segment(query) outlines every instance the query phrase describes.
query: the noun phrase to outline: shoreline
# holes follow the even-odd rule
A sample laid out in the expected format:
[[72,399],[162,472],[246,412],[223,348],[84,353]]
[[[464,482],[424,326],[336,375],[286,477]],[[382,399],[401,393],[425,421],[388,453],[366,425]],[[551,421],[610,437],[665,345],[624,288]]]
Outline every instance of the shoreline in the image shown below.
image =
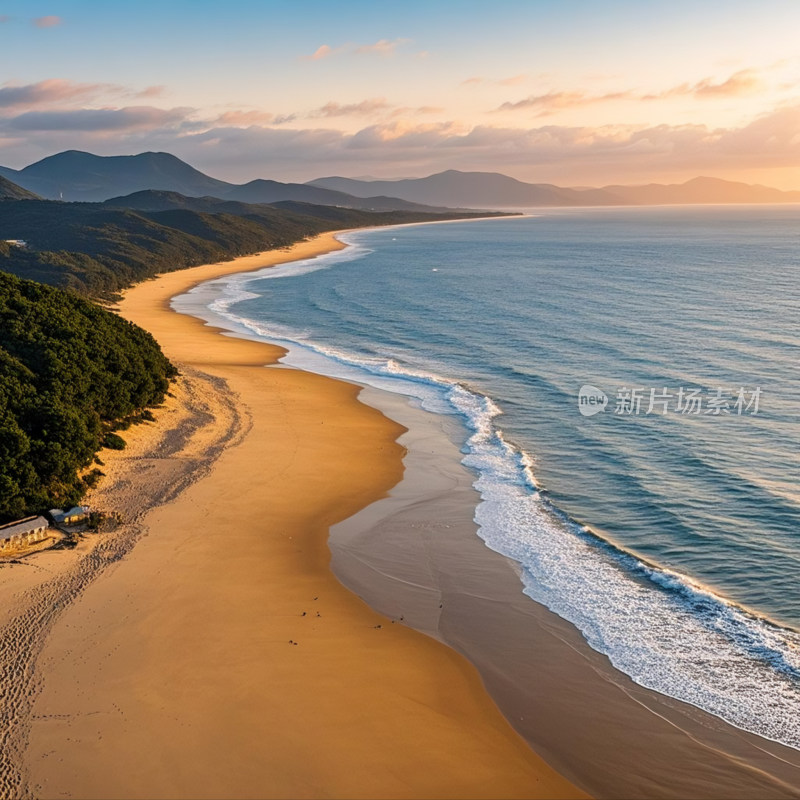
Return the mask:
[[40,653],[42,691],[35,699],[25,760],[34,795],[94,797],[580,797],[584,794],[546,765],[511,727],[487,695],[476,670],[454,651],[401,625],[392,625],[342,586],[328,569],[327,528],[384,496],[402,477],[401,426],[358,400],[358,386],[290,368],[264,369],[284,353],[274,345],[234,339],[169,309],[170,298],[204,281],[343,248],[331,233],[286,250],[170,273],[126,291],[119,313],[150,331],[191,382],[192,370],[223,384],[234,409],[247,420],[240,437],[223,448],[204,476],[141,518],[145,531],[135,548],[92,582],[54,624]]
[[[485,686],[520,734],[559,771],[597,796],[707,797],[800,797],[800,753],[735,727],[698,708],[640,686],[590,647],[571,624],[523,595],[518,564],[484,547],[472,517],[480,496],[472,487],[474,476],[461,466],[461,453],[444,431],[443,417],[410,408],[403,395],[388,395],[382,390],[366,388],[362,398],[408,429],[399,441],[407,447],[405,478],[382,499],[331,529],[332,568],[342,582],[388,616],[449,644],[479,668]],[[201,313],[189,303],[180,309],[221,327],[232,325],[212,313]],[[320,369],[301,357],[284,360],[303,369]],[[228,336],[258,341],[259,337],[230,328]],[[531,690],[530,676],[536,675],[538,690]],[[445,616],[439,601],[446,595],[448,599]]]

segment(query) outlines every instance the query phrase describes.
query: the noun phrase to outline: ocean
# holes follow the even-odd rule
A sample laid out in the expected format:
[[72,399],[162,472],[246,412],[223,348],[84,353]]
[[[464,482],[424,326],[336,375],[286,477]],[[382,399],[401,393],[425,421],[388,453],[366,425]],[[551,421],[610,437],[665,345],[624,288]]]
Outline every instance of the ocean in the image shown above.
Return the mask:
[[518,218],[374,229],[341,235],[350,248],[315,259],[217,281],[211,309],[234,329],[291,345],[296,364],[403,394],[428,411],[461,421],[463,463],[472,470],[481,499],[474,516],[485,544],[522,565],[520,590],[576,626],[590,645],[640,684],[713,713],[740,728],[800,749],[800,324],[800,208],[791,206],[549,209]]

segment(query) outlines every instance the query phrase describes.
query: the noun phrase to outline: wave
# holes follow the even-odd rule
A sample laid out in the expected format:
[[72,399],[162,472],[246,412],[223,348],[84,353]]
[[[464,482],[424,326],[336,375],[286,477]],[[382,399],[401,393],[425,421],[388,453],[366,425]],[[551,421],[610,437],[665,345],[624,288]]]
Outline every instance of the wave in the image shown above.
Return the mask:
[[[490,397],[461,382],[376,353],[357,353],[319,344],[305,331],[275,325],[232,312],[239,302],[259,296],[245,287],[267,275],[250,275],[218,282],[221,293],[208,307],[234,329],[288,345],[295,365],[406,395],[418,406],[431,412],[458,416],[468,431],[462,450],[464,464],[474,472],[481,499],[474,516],[486,546],[520,563],[523,592],[576,626],[592,648],[606,655],[613,665],[641,685],[714,714],[737,727],[800,750],[800,635],[729,601],[685,575],[649,563],[570,518],[547,499],[536,484],[533,456],[505,439],[498,422],[503,412]],[[349,249],[309,263],[300,262],[280,274],[293,276],[310,267],[323,268],[363,253]],[[272,269],[269,278],[282,276]]]

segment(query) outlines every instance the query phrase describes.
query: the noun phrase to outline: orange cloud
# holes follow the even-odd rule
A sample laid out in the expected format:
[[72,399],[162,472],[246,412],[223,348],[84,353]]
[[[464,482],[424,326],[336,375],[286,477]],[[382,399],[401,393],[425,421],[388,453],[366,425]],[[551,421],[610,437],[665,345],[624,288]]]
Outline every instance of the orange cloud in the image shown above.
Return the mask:
[[659,93],[642,95],[640,99],[647,100],[657,100],[683,96],[692,96],[697,98],[712,97],[724,97],[739,96],[753,93],[759,89],[761,82],[755,70],[745,69],[732,74],[727,80],[715,83],[713,79],[709,77],[703,79],[694,84],[682,84]]
[[438,144],[445,138],[464,132],[463,126],[453,122],[444,122],[416,124],[403,120],[399,120],[394,122],[381,124],[365,128],[350,136],[346,145],[351,148],[371,148],[389,144],[415,148],[434,146]]
[[[580,90],[553,91],[543,94],[530,96],[519,101],[502,103],[495,111],[535,110],[539,117],[550,115],[560,110],[585,107],[591,105],[628,99],[652,101],[680,97],[706,98],[739,96],[752,93],[760,87],[760,81],[755,70],[745,69],[735,73],[725,80],[716,82],[711,78],[705,78],[693,84],[685,83],[658,93],[643,94],[632,90],[625,90],[596,95],[588,94]],[[509,86],[515,79],[507,79],[498,83]]]
[[343,104],[331,101],[319,108],[304,115],[308,118],[320,118],[385,116],[387,118],[395,118],[410,115],[438,114],[443,112],[445,108],[434,106],[421,106],[417,107],[401,106],[395,106],[391,104],[384,98],[379,97],[366,99],[357,103]]
[[534,110],[539,112],[536,116],[547,116],[563,109],[582,107],[599,103],[610,102],[630,98],[632,93],[628,91],[613,92],[600,95],[588,95],[580,91],[561,91],[532,96],[516,102],[505,102],[494,111]]
[[528,78],[528,74],[520,74],[513,76],[496,81],[497,84],[503,86],[514,86],[519,85],[525,82]]
[[753,92],[759,88],[760,82],[752,70],[741,70],[730,77],[724,82],[715,84],[710,79],[706,79],[698,83],[694,88],[694,94],[700,96],[718,95],[725,96],[748,94]]
[[331,56],[338,52],[326,44],[322,44],[312,55],[303,56],[303,60],[317,61]]
[[370,98],[357,103],[349,104],[341,104],[334,102],[330,102],[310,113],[309,117],[331,117],[354,116],[369,116],[374,114],[391,108],[385,98]]
[[233,110],[220,115],[214,123],[226,126],[246,126],[274,122],[274,115],[267,112],[253,110],[247,111],[237,110]]

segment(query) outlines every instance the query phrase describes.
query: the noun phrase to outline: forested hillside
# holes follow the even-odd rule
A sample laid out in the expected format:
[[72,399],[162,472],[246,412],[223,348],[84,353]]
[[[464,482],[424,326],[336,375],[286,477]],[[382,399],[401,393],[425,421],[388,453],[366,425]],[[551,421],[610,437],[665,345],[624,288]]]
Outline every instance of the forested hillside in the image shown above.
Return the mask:
[[[66,203],[38,200],[5,201],[0,208],[0,270],[92,296],[110,297],[122,289],[155,274],[284,246],[327,230],[484,216],[459,213],[428,214],[402,211],[376,213],[291,202],[267,205],[220,201],[214,198],[191,199],[175,193],[143,192],[131,197],[132,208],[125,206],[126,198],[116,198],[113,205],[98,203]],[[8,245],[4,239],[20,239],[27,242],[27,249]]]
[[84,479],[78,474],[90,466],[105,437],[120,422],[163,400],[175,371],[150,334],[93,303],[66,292],[0,272],[0,522],[49,509],[77,503],[92,480],[91,473]]

